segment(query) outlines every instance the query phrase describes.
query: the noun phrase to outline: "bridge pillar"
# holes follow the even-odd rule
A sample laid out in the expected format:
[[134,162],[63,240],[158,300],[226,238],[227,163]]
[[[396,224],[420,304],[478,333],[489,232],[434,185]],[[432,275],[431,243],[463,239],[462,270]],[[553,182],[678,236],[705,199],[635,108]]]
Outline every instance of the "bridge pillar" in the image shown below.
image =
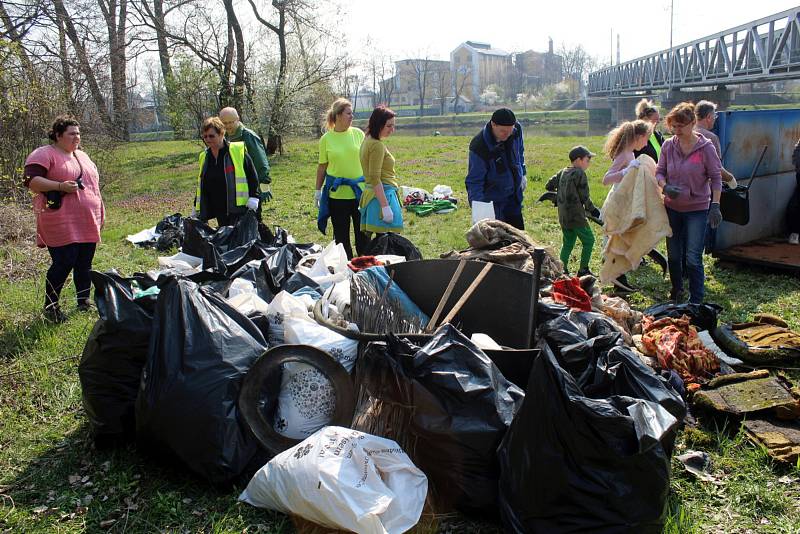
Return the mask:
[[661,104],[665,114],[673,107],[679,103],[688,101],[696,104],[698,102],[702,100],[707,100],[717,104],[719,110],[724,110],[728,108],[734,98],[735,94],[734,90],[726,88],[725,86],[720,86],[715,89],[708,91],[695,91],[673,90],[666,92],[662,99]]

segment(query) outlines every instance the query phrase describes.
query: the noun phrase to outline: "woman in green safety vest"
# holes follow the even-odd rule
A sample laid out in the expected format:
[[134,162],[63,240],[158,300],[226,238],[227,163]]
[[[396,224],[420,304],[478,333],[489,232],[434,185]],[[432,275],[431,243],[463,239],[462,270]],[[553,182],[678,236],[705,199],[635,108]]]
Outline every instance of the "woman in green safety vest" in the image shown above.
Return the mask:
[[208,148],[199,155],[199,170],[193,215],[203,221],[216,219],[219,226],[234,225],[247,210],[258,211],[259,207],[257,172],[243,142],[228,142],[224,137],[224,125],[218,117],[212,117],[205,120],[202,127],[202,138]]
[[640,150],[634,150],[634,158],[638,158],[640,154],[647,154],[657,163],[660,157],[661,151],[661,147],[664,142],[664,137],[656,128],[660,120],[660,115],[658,109],[652,101],[647,99],[643,99],[635,106],[637,118],[652,123],[653,129],[648,141],[644,148]]

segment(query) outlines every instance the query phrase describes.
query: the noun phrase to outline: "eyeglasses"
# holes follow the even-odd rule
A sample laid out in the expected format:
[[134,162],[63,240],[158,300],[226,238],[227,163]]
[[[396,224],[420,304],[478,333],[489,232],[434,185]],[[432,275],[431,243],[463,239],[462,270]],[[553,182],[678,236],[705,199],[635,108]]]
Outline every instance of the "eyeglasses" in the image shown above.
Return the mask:
[[215,133],[213,134],[203,134],[201,137],[204,139],[213,139],[219,136]]

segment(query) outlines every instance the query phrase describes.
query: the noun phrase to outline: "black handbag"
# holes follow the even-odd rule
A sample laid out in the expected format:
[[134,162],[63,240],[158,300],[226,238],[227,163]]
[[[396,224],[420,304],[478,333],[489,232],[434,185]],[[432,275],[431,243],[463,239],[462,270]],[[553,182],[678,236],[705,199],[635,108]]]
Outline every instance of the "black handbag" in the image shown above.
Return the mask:
[[749,190],[753,183],[755,174],[763,159],[765,153],[768,145],[764,145],[759,158],[752,170],[748,185],[740,185],[733,189],[723,187],[720,199],[720,210],[724,221],[740,225],[747,225],[750,219],[749,200]]
[[[58,190],[52,190],[44,193],[46,200],[46,208],[53,210],[57,210],[61,208],[62,200],[64,193]],[[78,186],[81,190],[85,189],[82,180],[83,168],[76,154],[75,159],[79,166],[80,170],[79,175],[75,181]]]

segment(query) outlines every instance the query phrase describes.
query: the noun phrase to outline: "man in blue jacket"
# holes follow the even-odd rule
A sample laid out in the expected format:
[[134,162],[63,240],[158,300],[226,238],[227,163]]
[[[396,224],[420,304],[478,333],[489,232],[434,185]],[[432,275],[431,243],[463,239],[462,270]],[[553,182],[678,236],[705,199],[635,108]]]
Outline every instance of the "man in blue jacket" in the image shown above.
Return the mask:
[[469,147],[468,173],[465,180],[470,206],[473,201],[493,202],[496,219],[503,221],[519,229],[524,230],[522,211],[523,192],[526,186],[526,171],[522,127],[516,120],[513,110],[502,108],[494,112],[491,119],[471,141]]

